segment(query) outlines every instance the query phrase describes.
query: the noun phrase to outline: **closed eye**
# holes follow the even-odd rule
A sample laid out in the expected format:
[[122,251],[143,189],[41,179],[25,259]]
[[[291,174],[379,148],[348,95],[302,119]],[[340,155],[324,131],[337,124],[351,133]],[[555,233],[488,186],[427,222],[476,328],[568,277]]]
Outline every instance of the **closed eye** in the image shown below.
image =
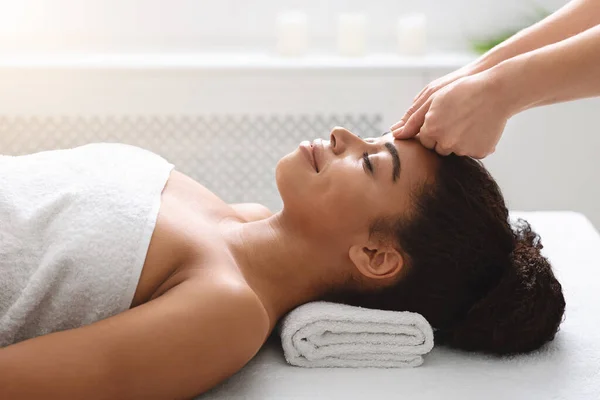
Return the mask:
[[371,163],[369,158],[369,154],[366,152],[364,152],[363,155],[363,167],[367,172],[367,168],[370,172],[372,176],[373,173],[373,167]]

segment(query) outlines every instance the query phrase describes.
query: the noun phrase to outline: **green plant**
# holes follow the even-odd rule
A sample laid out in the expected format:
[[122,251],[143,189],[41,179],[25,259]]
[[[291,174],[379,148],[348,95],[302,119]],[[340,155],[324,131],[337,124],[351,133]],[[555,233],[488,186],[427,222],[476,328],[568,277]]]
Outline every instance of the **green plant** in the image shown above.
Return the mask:
[[483,54],[525,28],[536,23],[550,15],[550,11],[535,4],[532,9],[534,14],[527,19],[530,21],[519,28],[510,29],[486,38],[471,40],[471,47],[477,54]]

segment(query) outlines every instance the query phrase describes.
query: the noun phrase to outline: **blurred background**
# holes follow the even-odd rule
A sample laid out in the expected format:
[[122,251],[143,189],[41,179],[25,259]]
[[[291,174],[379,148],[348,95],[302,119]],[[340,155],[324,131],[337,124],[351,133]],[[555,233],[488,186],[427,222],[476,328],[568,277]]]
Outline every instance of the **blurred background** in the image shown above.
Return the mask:
[[423,0],[419,1],[397,0],[336,0],[330,1],[306,0],[93,0],[1,0],[0,30],[3,50],[18,51],[73,51],[182,52],[215,50],[236,51],[264,51],[274,48],[278,15],[290,11],[299,11],[305,13],[309,27],[310,51],[335,52],[338,16],[345,13],[361,13],[368,19],[368,51],[396,51],[396,27],[399,17],[421,12],[427,17],[428,50],[470,50],[470,40],[484,40],[528,25],[537,20],[540,13],[554,11],[564,4],[565,0],[507,0],[500,2],[492,0]]
[[[364,137],[381,134],[404,113],[415,95],[430,81],[468,63],[484,51],[567,3],[563,0],[421,0],[320,1],[266,0],[196,0],[0,0],[0,153],[17,155],[99,141],[116,141],[145,147],[168,158],[179,170],[200,181],[228,202],[258,201],[275,210],[282,207],[273,178],[276,162],[303,141],[327,136],[332,126],[343,125]],[[598,228],[600,221],[599,161],[594,152],[600,147],[598,98],[529,110],[510,120],[496,153],[484,161],[502,187],[511,210],[572,210],[584,213]]]

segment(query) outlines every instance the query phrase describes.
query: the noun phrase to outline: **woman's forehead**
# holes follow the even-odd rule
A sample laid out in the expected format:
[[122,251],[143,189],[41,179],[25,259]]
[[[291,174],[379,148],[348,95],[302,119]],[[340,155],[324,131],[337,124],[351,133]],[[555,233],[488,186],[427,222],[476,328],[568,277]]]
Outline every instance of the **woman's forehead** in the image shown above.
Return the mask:
[[420,180],[425,180],[433,176],[439,162],[439,155],[433,151],[424,147],[420,142],[418,137],[410,139],[396,139],[390,134],[388,134],[377,138],[373,138],[381,143],[388,142],[392,144],[396,149],[398,153],[402,167],[402,172],[412,175],[413,181],[416,177]]
[[420,142],[419,136],[409,139],[395,139],[389,132],[379,137],[375,137],[367,138],[377,142],[382,143],[389,142],[393,144],[396,148],[401,156],[403,154],[410,159],[415,158],[421,158],[433,160],[437,159],[438,157],[436,153],[424,147]]

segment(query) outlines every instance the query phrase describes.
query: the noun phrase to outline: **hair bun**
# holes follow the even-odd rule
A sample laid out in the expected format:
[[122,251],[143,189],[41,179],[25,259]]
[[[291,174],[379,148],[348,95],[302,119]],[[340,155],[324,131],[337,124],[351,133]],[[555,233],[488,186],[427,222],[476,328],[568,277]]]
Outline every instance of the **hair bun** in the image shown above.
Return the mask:
[[525,220],[519,219],[513,228],[515,241],[515,246],[511,256],[510,266],[505,271],[498,285],[471,307],[464,318],[450,329],[436,332],[436,341],[467,350],[504,354],[527,352],[535,349],[554,338],[564,314],[565,304],[561,286],[555,277],[549,262],[540,252],[543,247],[539,237]]

